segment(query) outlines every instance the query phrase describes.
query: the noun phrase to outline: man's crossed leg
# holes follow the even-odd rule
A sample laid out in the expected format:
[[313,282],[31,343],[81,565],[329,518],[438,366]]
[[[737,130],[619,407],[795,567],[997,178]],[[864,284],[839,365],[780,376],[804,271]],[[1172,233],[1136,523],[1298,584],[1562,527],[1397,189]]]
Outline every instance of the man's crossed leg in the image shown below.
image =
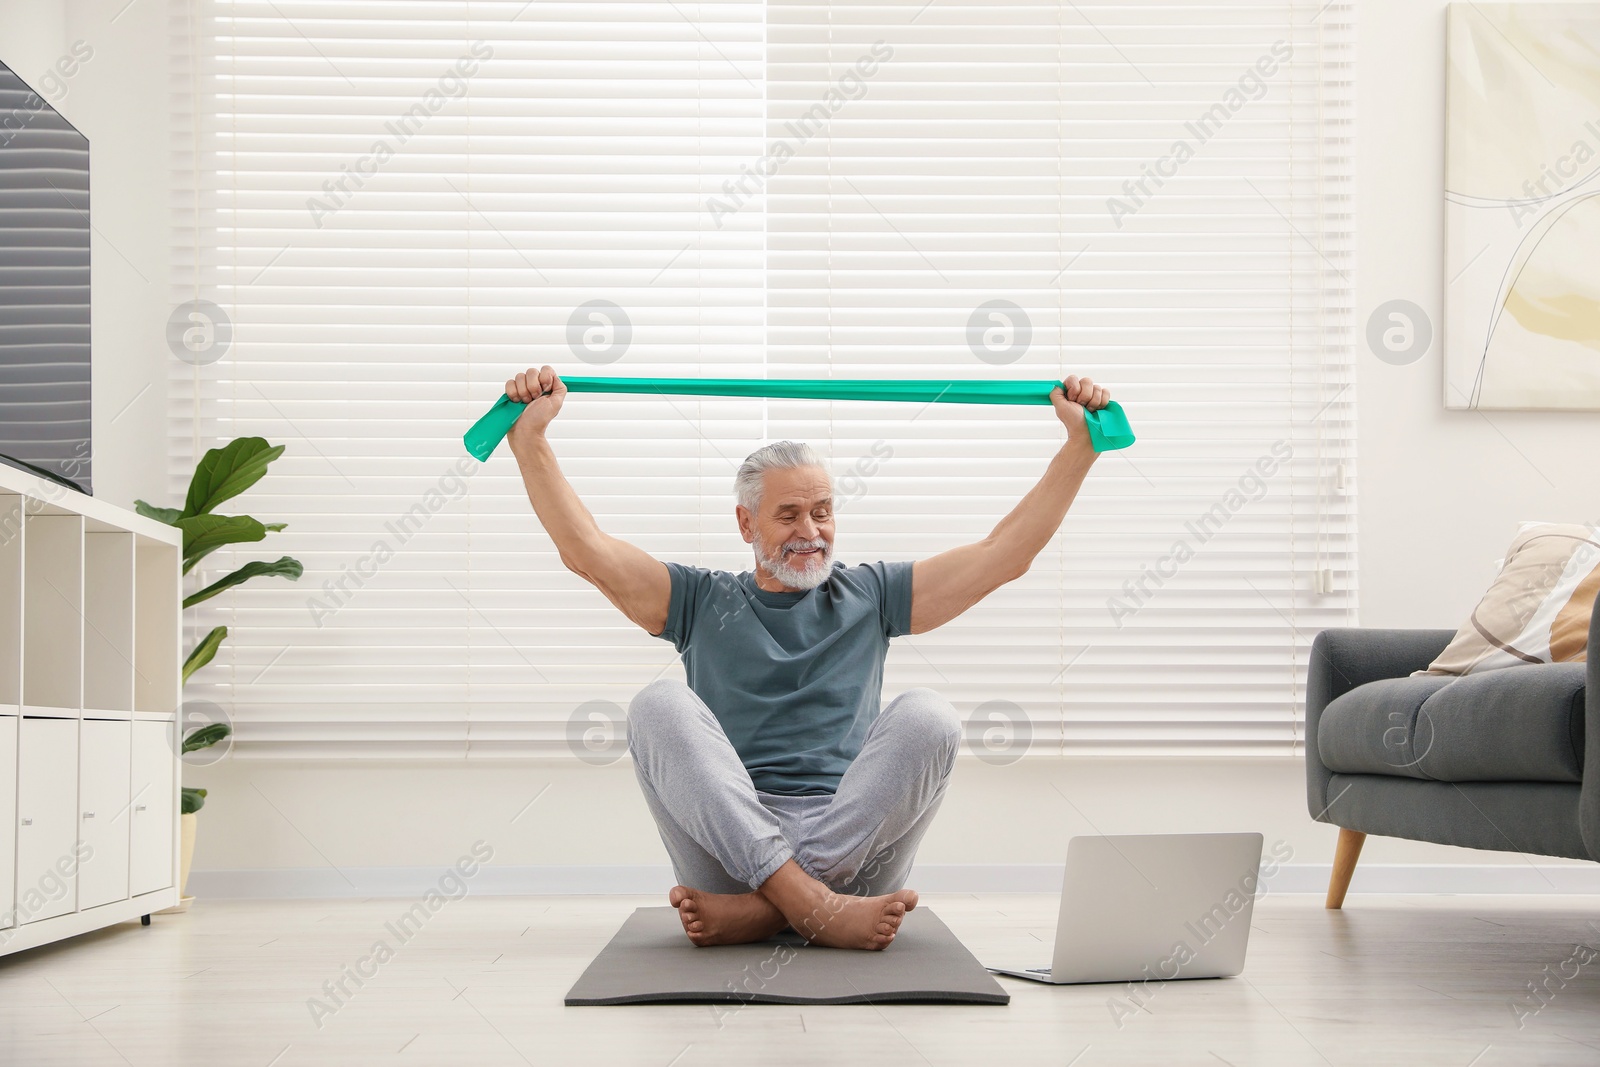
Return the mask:
[[837,947],[881,949],[893,940],[905,913],[916,906],[917,894],[904,888],[916,847],[940,805],[960,741],[960,722],[951,704],[933,690],[918,687],[902,694],[882,709],[832,797],[785,797],[759,793],[711,710],[684,682],[664,678],[643,688],[630,703],[628,737],[637,777],[680,881],[669,896],[695,945],[760,941],[790,926],[809,940]]

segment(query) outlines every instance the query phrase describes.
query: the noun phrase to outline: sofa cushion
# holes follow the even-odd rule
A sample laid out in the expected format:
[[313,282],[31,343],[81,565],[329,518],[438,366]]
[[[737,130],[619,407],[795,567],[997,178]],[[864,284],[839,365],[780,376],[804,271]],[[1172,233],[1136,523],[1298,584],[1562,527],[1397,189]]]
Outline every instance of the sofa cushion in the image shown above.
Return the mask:
[[1318,754],[1326,767],[1337,773],[1383,774],[1419,778],[1428,777],[1417,768],[1413,739],[1423,703],[1438,691],[1458,681],[1450,676],[1418,676],[1378,680],[1360,685],[1330,702],[1321,714],[1317,732]]
[[1430,674],[1465,675],[1529,664],[1585,661],[1589,627],[1600,586],[1600,527],[1532,522],[1521,525],[1492,584],[1455,637],[1425,671]]
[[1323,764],[1336,773],[1377,774],[1450,782],[1505,781],[1581,782],[1584,739],[1585,667],[1584,663],[1526,666],[1460,677],[1422,676],[1383,680],[1360,686],[1331,702],[1321,716],[1316,735]]

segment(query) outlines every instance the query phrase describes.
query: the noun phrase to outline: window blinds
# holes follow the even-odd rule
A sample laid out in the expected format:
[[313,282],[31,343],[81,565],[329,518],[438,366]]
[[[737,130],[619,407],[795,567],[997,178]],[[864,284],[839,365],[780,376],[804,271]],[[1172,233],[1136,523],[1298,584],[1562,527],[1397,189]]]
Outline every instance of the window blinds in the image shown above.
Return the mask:
[[[1060,753],[1285,754],[1296,745],[1305,657],[1316,630],[1349,621],[1354,603],[1350,323],[1348,6],[1299,4],[841,3],[206,3],[178,31],[186,78],[175,246],[181,293],[203,336],[173,360],[174,492],[204,448],[249,433],[289,447],[240,508],[289,527],[265,543],[212,556],[200,582],[271,551],[306,563],[300,583],[252,582],[191,611],[193,636],[226,623],[230,641],[188,691],[230,709],[242,757],[616,757],[626,701],[653,677],[682,675],[671,645],[645,635],[557,560],[508,457],[466,461],[458,438],[514,370],[546,363],[571,374],[1027,378],[1084,372],[1114,385],[1142,439],[1133,451],[1102,457],[1059,535],[1024,576],[942,629],[894,642],[885,692],[926,684],[946,694],[969,721],[969,750],[993,762]],[[1063,433],[1049,409],[573,395],[550,434],[563,468],[604,529],[662,558],[739,571],[752,565],[733,520],[732,473],[754,447],[785,436],[810,441],[834,464],[840,560],[919,559],[986,534],[1041,476]]]

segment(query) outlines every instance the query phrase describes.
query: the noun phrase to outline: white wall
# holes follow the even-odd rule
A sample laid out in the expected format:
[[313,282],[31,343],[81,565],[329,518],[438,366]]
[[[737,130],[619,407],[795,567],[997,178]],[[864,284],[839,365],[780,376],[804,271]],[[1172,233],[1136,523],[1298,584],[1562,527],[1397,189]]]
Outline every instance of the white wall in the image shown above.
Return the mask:
[[60,55],[67,51],[68,42],[65,36],[65,4],[51,0],[44,2],[25,2],[21,0],[7,0],[0,8],[0,58],[36,87],[42,84],[42,75]]
[[[0,0],[0,56],[89,138],[91,149],[91,193],[93,472],[97,497],[128,507],[136,497],[157,498],[166,492],[166,319],[169,312],[170,164],[167,0]],[[74,68],[69,55],[79,41],[92,55]]]
[[[479,837],[496,845],[496,865],[658,865],[666,859],[625,762],[601,768],[563,764],[281,764],[228,760],[186,773],[187,782],[209,787],[195,869],[442,867]],[[1358,372],[1361,614],[1367,626],[1455,626],[1480,593],[1517,522],[1526,518],[1587,519],[1598,510],[1592,457],[1600,453],[1600,415],[1447,413],[1442,408],[1438,344],[1420,363],[1395,368],[1362,351]],[[94,149],[96,477],[100,495],[118,504],[162,492],[167,246],[165,0],[140,0],[110,24],[126,0],[109,2],[0,1],[0,54],[21,70],[41,72],[78,37],[90,42],[97,54],[74,81],[62,108],[92,139]],[[919,858],[930,865],[1059,863],[1067,837],[1075,834],[1252,828],[1291,845],[1297,865],[1328,862],[1335,832],[1306,814],[1302,768],[1297,761],[1028,761],[1002,769],[964,760]],[[1441,324],[1443,5],[1435,0],[1360,4],[1357,236],[1360,319],[1391,297],[1413,299]],[[1525,868],[1525,858],[1373,839],[1362,864],[1495,863]],[[513,818],[546,785],[549,791],[513,823]]]
[[1435,328],[1434,348],[1418,363],[1393,367],[1362,351],[1358,379],[1361,622],[1373,626],[1458,626],[1486,586],[1518,523],[1525,520],[1590,521],[1600,518],[1600,479],[1594,472],[1600,449],[1600,413],[1448,412],[1442,408],[1443,379],[1439,340],[1446,280],[1443,263],[1443,166],[1444,4],[1434,0],[1369,0],[1359,5],[1358,120],[1358,293],[1361,325],[1375,307],[1393,298],[1409,299],[1430,312]]
[[[362,883],[368,868],[441,868],[480,838],[495,847],[495,867],[664,867],[665,856],[626,759],[605,768],[562,763],[441,765],[368,764],[308,765],[226,760],[212,767],[186,771],[185,780],[212,790],[202,818],[195,870],[342,867],[354,883]],[[1327,865],[1336,830],[1310,821],[1306,809],[1303,765],[1298,761],[1153,761],[1027,760],[1002,769],[964,758],[959,764],[942,809],[918,853],[918,863],[940,868],[972,864],[1004,869],[1024,887],[1035,887],[1046,874],[1021,868],[1060,863],[1074,834],[1254,830],[1291,848],[1288,865]],[[1363,853],[1363,865],[1504,864],[1525,877],[1516,884],[1524,891],[1541,892],[1547,883],[1528,870],[1528,858],[1373,837]],[[978,873],[964,887],[994,886],[1001,875]],[[339,880],[321,879],[330,892],[347,891]]]

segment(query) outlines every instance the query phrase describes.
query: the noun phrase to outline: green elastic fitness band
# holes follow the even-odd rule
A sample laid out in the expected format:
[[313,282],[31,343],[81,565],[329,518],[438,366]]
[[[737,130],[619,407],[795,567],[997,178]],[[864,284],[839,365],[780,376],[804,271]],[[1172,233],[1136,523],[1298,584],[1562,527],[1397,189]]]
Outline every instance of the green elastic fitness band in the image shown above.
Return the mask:
[[[774,379],[563,377],[560,381],[572,392],[696,395],[769,398],[1001,404],[1050,404],[1050,393],[1063,383],[1051,381]],[[481,462],[488,459],[526,406],[503,394],[463,437],[468,453]],[[1101,410],[1086,412],[1086,422],[1093,451],[1104,452],[1128,447],[1136,441],[1120,404],[1114,401]]]

